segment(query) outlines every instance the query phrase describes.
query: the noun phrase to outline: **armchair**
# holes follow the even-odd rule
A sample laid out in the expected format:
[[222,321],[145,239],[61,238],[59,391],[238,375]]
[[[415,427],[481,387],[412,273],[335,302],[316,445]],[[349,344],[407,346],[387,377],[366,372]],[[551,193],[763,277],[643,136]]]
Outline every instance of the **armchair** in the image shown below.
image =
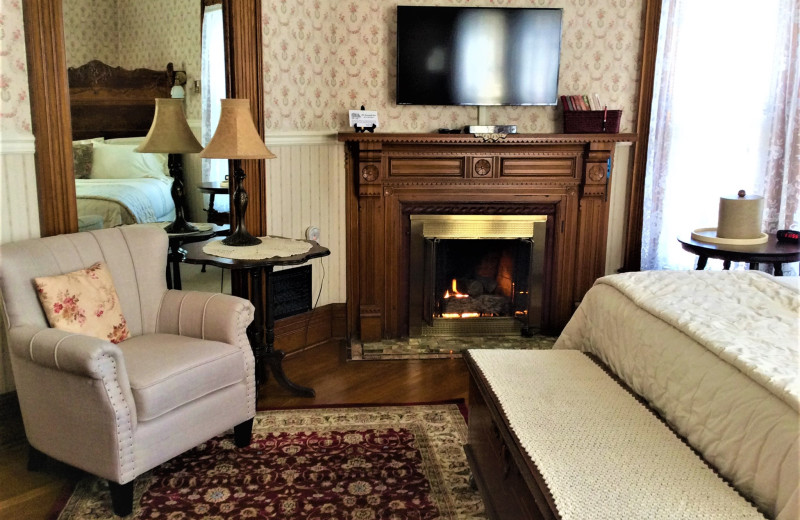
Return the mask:
[[[248,300],[223,294],[167,290],[165,276],[168,246],[167,233],[154,225],[136,225],[29,240],[0,246],[0,284],[8,329],[12,368],[27,438],[31,446],[29,469],[36,469],[44,454],[108,480],[114,512],[121,517],[131,512],[133,504],[133,480],[144,472],[233,427],[237,447],[249,445],[256,398],[253,356],[245,330],[253,318],[253,306]],[[99,261],[107,263],[131,337],[117,344],[90,336],[50,328],[34,287],[34,277],[58,275],[83,269]]]

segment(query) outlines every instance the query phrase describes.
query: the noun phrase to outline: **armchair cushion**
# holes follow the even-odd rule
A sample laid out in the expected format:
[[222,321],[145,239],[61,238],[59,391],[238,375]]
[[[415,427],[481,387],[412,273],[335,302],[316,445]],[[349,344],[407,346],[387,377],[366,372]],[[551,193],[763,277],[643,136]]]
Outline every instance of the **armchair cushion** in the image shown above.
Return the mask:
[[242,351],[235,346],[219,342],[169,334],[152,334],[131,338],[119,344],[125,360],[138,418],[142,421],[151,420],[194,400],[231,385],[244,381],[243,369],[245,362]]
[[113,282],[110,272],[104,263],[98,262],[87,268],[57,276],[39,277],[34,279],[38,297],[51,327],[104,339],[116,344],[124,340],[130,335]]

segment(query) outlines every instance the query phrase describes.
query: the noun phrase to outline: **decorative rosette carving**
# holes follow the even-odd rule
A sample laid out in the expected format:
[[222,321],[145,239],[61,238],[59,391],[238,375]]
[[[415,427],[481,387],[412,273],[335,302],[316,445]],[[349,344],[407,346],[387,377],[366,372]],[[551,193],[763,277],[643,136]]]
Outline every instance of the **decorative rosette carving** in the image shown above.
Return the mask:
[[372,164],[366,164],[361,170],[361,176],[365,181],[370,182],[377,180],[379,176],[379,171],[378,167]]
[[594,163],[589,169],[587,173],[588,179],[593,182],[598,183],[604,180],[606,173],[606,169],[605,165]]
[[491,174],[491,164],[488,160],[484,159],[479,159],[474,165],[474,172],[476,176],[483,177],[487,176]]

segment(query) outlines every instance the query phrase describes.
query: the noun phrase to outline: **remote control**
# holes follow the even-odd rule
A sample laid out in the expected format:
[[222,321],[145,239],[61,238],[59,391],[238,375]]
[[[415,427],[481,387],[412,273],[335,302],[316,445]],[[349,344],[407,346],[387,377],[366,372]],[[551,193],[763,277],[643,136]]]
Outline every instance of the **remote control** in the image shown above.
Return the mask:
[[776,237],[778,242],[785,242],[796,243],[800,242],[800,231],[786,229],[777,231]]

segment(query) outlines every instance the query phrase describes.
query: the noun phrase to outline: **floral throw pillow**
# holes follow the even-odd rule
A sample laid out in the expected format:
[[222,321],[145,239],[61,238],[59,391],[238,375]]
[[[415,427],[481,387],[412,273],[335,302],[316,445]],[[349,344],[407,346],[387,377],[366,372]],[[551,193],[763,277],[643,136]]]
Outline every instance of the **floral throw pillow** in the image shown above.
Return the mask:
[[51,327],[87,335],[117,343],[123,341],[130,335],[113,282],[110,272],[104,263],[98,262],[89,268],[57,276],[35,278],[34,281],[39,298]]
[[80,144],[73,144],[73,162],[75,178],[80,179],[86,179],[90,178],[92,169],[93,151],[93,145],[90,143],[82,143]]

